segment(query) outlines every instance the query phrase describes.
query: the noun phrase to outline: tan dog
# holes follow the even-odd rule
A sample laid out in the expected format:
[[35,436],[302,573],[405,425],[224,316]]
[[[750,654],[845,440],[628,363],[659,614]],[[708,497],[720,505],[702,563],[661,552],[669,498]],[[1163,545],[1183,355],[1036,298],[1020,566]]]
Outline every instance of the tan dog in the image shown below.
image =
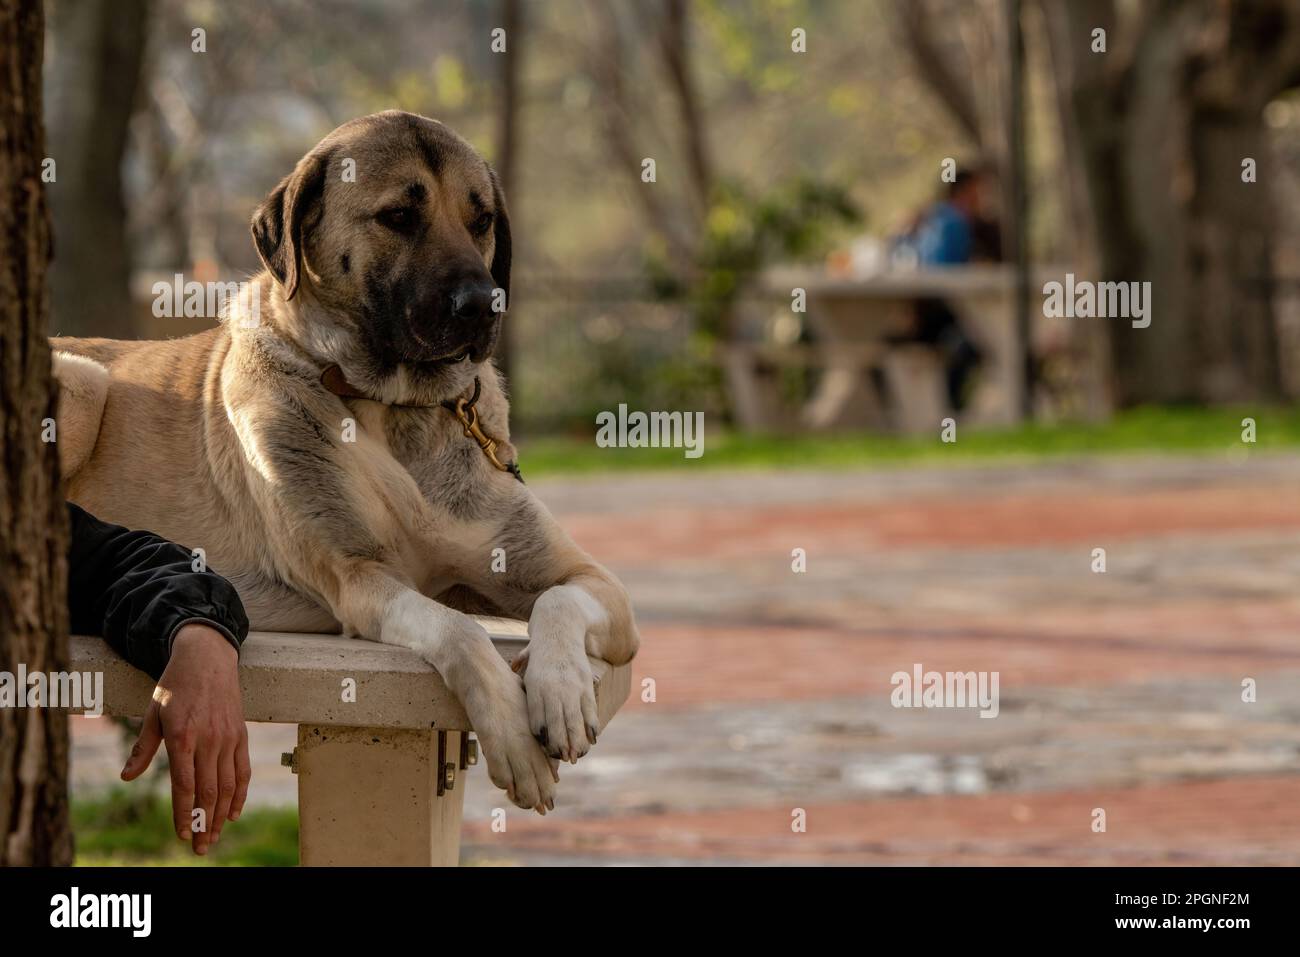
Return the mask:
[[[483,745],[491,778],[520,807],[553,807],[554,759],[577,760],[596,741],[597,721],[589,656],[621,664],[634,656],[639,639],[624,588],[574,544],[516,476],[498,467],[443,403],[482,393],[473,410],[499,464],[513,463],[505,397],[489,358],[503,317],[498,307],[508,292],[511,249],[506,208],[494,173],[466,142],[437,121],[391,110],[349,122],[323,139],[273,191],[254,216],[252,233],[266,270],[256,278],[256,311],[245,301],[215,330],[168,342],[55,339],[56,371],[61,383],[59,446],[70,498],[104,520],[155,532],[206,553],[209,564],[236,584],[255,629],[342,632],[416,650],[438,670],[462,702]],[[469,611],[528,619],[530,640],[522,682],[505,664]]]

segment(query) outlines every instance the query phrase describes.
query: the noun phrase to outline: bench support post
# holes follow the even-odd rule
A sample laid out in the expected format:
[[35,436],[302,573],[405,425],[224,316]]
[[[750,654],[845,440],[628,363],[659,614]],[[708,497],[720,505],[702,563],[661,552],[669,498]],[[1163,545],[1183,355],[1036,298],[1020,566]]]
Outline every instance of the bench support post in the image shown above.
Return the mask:
[[300,865],[307,866],[457,866],[459,859],[459,834],[463,808],[466,747],[462,749],[463,732],[300,725],[292,764],[298,779]]

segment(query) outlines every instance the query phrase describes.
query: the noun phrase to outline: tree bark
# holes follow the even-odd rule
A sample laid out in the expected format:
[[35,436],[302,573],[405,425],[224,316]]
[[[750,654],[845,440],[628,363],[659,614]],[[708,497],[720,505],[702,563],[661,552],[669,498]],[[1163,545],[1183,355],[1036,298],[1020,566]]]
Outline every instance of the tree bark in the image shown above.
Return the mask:
[[[54,415],[55,398],[46,328],[48,308],[46,278],[50,249],[49,222],[41,170],[45,152],[41,92],[44,26],[40,0],[0,0],[0,188],[5,194],[0,201],[0,407],[0,550],[4,571],[0,576],[0,671],[15,673],[21,663],[30,672],[67,671],[66,517],[59,489],[55,443],[42,441],[42,432]],[[67,805],[68,720],[65,712],[42,708],[0,708],[0,865],[67,865],[73,860]]]
[[[517,189],[519,180],[517,176],[519,147],[518,123],[520,99],[519,81],[524,43],[525,26],[521,0],[501,0],[501,25],[506,31],[506,52],[500,55],[500,99],[495,166],[509,209],[515,214],[512,218],[512,228],[519,229]],[[496,352],[496,365],[509,383],[513,368],[513,324],[507,319],[503,324]],[[507,312],[513,311],[512,305],[508,304]]]
[[[1114,3],[1091,5],[1042,0],[1049,25],[1071,55],[1054,57],[1059,82],[1067,84],[1084,167],[1102,279],[1151,282],[1151,326],[1136,329],[1128,322],[1108,320],[1116,403],[1197,401],[1222,402],[1277,398],[1281,393],[1278,341],[1271,296],[1273,224],[1262,112],[1269,99],[1300,80],[1300,3],[1292,0],[1158,2],[1138,7],[1128,23],[1118,20]],[[1098,25],[1107,29],[1109,50],[1103,54],[1090,52],[1091,33]],[[1259,182],[1242,183],[1240,162],[1250,156],[1260,165]]]
[[691,64],[689,39],[690,11],[688,0],[667,0],[660,32],[660,48],[663,65],[673,90],[681,120],[681,129],[692,174],[690,180],[699,219],[707,216],[712,198],[713,170],[697,87]]
[[57,99],[51,105],[50,150],[57,164],[57,181],[50,194],[55,227],[56,254],[51,275],[54,331],[63,335],[129,337],[135,332],[130,295],[131,258],[121,171],[145,52],[147,0],[63,0],[53,7],[52,30],[56,40],[51,68]]
[[970,140],[980,148],[985,147],[988,134],[974,91],[973,77],[964,75],[944,50],[931,29],[931,23],[935,13],[923,0],[902,0],[894,7],[903,38],[913,63],[920,77]]
[[[1198,115],[1193,122],[1192,151],[1203,177],[1190,209],[1189,254],[1194,264],[1204,264],[1195,276],[1195,293],[1203,314],[1195,344],[1200,369],[1199,392],[1211,401],[1230,401],[1243,398],[1280,399],[1281,375],[1277,332],[1272,309],[1274,229],[1276,225],[1268,180],[1272,172],[1268,160],[1268,146],[1262,125],[1254,115]],[[1261,179],[1254,184],[1241,181],[1242,157],[1253,157],[1259,165]]]
[[688,275],[693,266],[696,232],[690,225],[685,225],[666,201],[662,199],[665,190],[647,187],[641,180],[641,164],[645,154],[639,150],[633,115],[640,125],[648,121],[649,103],[644,101],[634,103],[624,79],[628,61],[628,54],[616,7],[601,0],[589,0],[597,39],[588,52],[590,74],[598,90],[597,101],[603,114],[602,131],[615,162],[635,184],[633,195],[641,207],[648,227],[664,243],[666,260],[672,270],[681,275]]

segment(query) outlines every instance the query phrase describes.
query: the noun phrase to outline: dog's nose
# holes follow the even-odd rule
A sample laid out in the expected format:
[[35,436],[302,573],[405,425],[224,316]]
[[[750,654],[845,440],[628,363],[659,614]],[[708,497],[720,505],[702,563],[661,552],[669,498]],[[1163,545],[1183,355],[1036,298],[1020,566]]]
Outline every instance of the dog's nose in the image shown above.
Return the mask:
[[485,281],[473,281],[460,284],[452,294],[452,311],[455,318],[472,321],[489,318],[492,314],[493,284]]

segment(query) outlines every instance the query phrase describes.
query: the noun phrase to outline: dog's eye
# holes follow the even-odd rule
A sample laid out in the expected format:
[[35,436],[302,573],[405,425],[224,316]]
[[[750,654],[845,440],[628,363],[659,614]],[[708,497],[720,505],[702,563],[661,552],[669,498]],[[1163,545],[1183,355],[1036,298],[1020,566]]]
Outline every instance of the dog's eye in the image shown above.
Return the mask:
[[492,226],[494,219],[494,215],[489,212],[485,212],[478,217],[471,223],[470,228],[472,233],[477,236],[484,235]]
[[408,207],[397,207],[384,210],[376,215],[376,220],[382,225],[395,231],[407,231],[416,224],[416,212]]

